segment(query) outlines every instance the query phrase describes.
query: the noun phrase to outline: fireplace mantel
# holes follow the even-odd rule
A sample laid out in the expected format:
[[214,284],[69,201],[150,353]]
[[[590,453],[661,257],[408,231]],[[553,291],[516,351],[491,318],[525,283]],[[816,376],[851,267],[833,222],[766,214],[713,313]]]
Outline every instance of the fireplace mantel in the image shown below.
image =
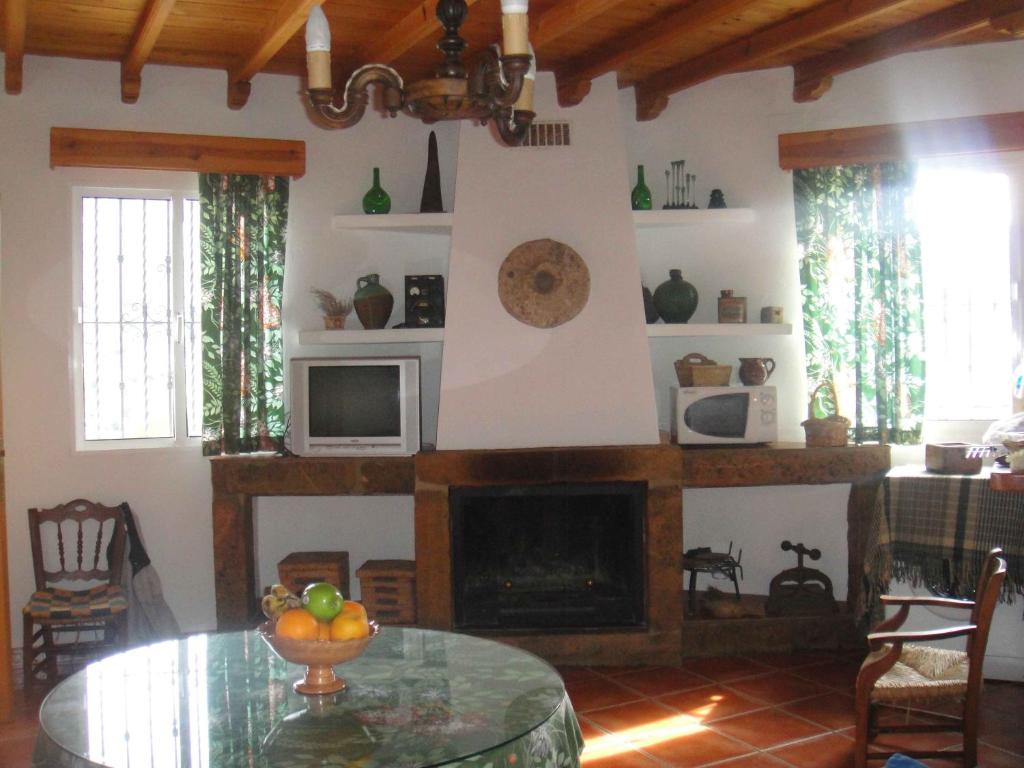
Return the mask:
[[[219,631],[249,627],[256,621],[257,596],[252,507],[253,496],[413,495],[416,485],[416,457],[284,458],[269,456],[230,456],[211,459],[212,509],[217,623]],[[808,448],[799,444],[783,444],[767,446],[732,448],[671,448],[679,453],[682,488],[712,488],[802,484],[852,483],[848,506],[849,580],[848,601],[854,600],[859,586],[866,532],[878,487],[890,465],[889,446],[854,446],[843,448]]]

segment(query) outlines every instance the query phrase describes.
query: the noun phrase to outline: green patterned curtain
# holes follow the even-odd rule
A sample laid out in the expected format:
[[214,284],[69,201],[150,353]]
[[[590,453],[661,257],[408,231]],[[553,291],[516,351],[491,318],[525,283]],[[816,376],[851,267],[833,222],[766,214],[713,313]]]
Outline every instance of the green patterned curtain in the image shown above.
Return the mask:
[[289,187],[288,178],[211,174],[200,174],[201,219],[200,224],[204,406],[203,411],[203,451],[205,455],[230,454],[279,449],[283,441],[284,425],[281,309]]
[[[841,414],[851,419],[851,439],[855,442],[920,443],[924,409],[924,363],[923,304],[920,245],[907,205],[914,183],[912,166],[904,163],[884,163],[879,165],[822,167],[793,172],[797,233],[802,255],[800,264],[807,371],[810,387],[832,380],[837,390]],[[818,403],[816,417],[828,415]]]

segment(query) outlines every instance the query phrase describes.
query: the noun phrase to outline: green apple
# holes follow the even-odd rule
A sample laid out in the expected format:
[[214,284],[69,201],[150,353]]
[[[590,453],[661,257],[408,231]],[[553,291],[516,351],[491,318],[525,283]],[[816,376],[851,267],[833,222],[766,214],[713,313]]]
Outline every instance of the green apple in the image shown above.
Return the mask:
[[344,599],[340,591],[330,583],[318,582],[307,585],[301,596],[302,606],[318,620],[324,622],[329,622],[343,609]]

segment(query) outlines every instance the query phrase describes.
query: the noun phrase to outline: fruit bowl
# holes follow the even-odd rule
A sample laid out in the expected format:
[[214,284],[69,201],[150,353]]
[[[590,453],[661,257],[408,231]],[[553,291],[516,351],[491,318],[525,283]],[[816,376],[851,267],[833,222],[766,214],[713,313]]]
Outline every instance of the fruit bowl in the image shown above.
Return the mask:
[[343,690],[346,686],[345,680],[335,674],[333,666],[359,657],[379,632],[379,624],[370,621],[370,633],[367,637],[350,640],[302,640],[275,636],[273,622],[266,622],[257,628],[257,633],[279,658],[292,663],[306,665],[305,677],[292,685],[297,693],[309,695],[325,695]]

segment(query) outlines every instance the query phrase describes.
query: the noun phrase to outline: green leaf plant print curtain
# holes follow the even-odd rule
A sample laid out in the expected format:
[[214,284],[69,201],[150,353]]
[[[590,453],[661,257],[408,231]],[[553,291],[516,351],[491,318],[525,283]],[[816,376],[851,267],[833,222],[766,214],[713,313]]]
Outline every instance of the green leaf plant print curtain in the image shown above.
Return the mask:
[[279,449],[283,443],[284,424],[281,310],[289,188],[288,178],[213,174],[200,174],[200,237],[202,290],[203,386],[203,451],[205,455],[229,454]]
[[[831,379],[838,393],[838,411],[852,421],[850,438],[855,442],[920,443],[924,409],[924,364],[923,303],[920,244],[907,205],[913,186],[913,166],[903,163],[883,163],[878,165],[822,167],[794,171],[794,188],[797,233],[802,252],[800,265],[808,385],[812,388]],[[817,403],[815,417],[827,416],[823,404]]]

